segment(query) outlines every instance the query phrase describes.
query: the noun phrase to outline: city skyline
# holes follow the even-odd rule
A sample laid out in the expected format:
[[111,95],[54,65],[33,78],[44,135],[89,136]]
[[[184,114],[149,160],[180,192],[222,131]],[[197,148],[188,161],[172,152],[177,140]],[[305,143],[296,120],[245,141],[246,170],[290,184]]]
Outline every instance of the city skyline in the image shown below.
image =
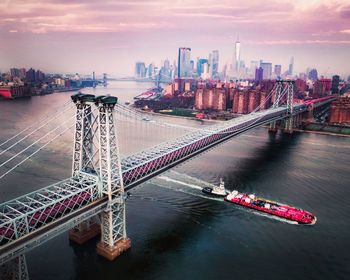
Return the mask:
[[223,1],[218,4],[213,1],[140,1],[119,2],[86,0],[68,1],[23,1],[17,0],[0,3],[3,15],[0,21],[0,32],[3,42],[0,47],[1,71],[14,67],[38,68],[46,72],[108,73],[112,76],[133,75],[135,62],[139,60],[159,64],[162,58],[168,57],[171,62],[177,58],[178,47],[185,46],[192,48],[193,57],[207,58],[208,53],[215,49],[220,51],[219,71],[233,59],[235,43],[238,34],[241,42],[240,59],[249,65],[250,61],[262,60],[282,65],[282,71],[287,70],[292,55],[295,59],[294,68],[295,73],[304,72],[307,67],[318,69],[319,73],[330,76],[337,73],[346,78],[349,74],[346,63],[350,58],[350,5],[346,0],[323,1],[294,1],[290,3],[286,1],[252,1],[242,4],[237,1]]

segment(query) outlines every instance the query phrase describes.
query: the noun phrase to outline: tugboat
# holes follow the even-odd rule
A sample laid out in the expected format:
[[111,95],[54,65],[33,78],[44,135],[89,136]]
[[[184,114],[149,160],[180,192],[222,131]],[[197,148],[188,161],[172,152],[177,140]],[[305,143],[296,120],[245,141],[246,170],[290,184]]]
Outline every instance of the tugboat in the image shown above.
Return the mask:
[[202,190],[203,193],[208,194],[212,196],[221,197],[225,197],[230,193],[225,189],[223,180],[221,178],[220,180],[220,184],[219,186],[215,186],[212,188],[208,187],[204,187]]
[[277,202],[259,198],[252,194],[247,195],[234,190],[225,197],[226,201],[250,208],[283,218],[289,220],[294,221],[300,224],[316,224],[317,219],[314,215],[304,210],[281,204]]

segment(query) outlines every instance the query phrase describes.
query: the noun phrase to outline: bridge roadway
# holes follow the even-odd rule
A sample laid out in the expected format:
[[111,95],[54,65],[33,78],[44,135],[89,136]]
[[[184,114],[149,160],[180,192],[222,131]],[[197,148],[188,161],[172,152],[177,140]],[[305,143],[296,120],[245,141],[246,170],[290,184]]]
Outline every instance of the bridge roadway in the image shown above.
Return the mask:
[[[0,205],[0,264],[26,252],[104,210],[107,206],[107,197],[103,197],[97,175],[81,172],[78,177],[73,177],[4,203]],[[175,140],[160,144],[152,148],[124,158],[121,162],[124,186],[126,191],[177,165],[234,137],[256,127],[289,117],[285,106],[276,108],[272,108],[247,115],[209,127],[205,130],[193,132]],[[303,104],[294,104],[293,116],[307,110],[307,106]],[[319,104],[324,105],[324,101],[320,100]],[[125,198],[117,198],[122,200]]]

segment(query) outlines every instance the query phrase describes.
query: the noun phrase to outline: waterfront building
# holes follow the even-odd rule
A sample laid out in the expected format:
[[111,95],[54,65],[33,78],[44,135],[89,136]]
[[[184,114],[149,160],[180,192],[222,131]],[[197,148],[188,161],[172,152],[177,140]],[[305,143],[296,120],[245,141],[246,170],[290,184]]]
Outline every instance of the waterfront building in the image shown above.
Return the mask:
[[350,125],[350,97],[341,97],[336,101],[332,102],[330,109],[330,117],[329,122],[335,124],[343,124]]
[[198,83],[196,92],[195,93],[195,108],[198,110],[213,110],[222,111],[226,110],[227,93],[227,89],[223,88],[221,83],[217,83],[216,85],[208,85],[208,86],[204,83]]
[[32,68],[30,68],[26,73],[26,78],[25,78],[27,82],[35,82],[35,70]]

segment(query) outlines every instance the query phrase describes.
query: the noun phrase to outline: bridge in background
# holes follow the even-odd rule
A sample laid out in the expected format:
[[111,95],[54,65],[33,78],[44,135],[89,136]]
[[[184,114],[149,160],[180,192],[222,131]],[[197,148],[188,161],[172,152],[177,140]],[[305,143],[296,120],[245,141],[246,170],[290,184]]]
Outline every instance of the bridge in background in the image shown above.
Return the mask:
[[[65,231],[69,230],[70,239],[78,243],[82,243],[101,233],[101,240],[97,246],[97,252],[111,261],[130,247],[131,243],[126,234],[125,221],[125,203],[127,191],[179,164],[227,141],[234,137],[264,124],[270,124],[270,131],[275,132],[279,123],[287,133],[291,133],[294,126],[300,123],[302,115],[315,111],[324,112],[324,108],[336,97],[330,96],[301,103],[293,102],[293,81],[279,81],[270,93],[274,100],[273,106],[266,110],[256,110],[249,114],[218,124],[195,130],[182,136],[121,158],[118,143],[119,135],[115,115],[118,110],[127,110],[117,103],[117,97],[98,96],[78,94],[71,97],[75,105],[75,124],[72,176],[62,181],[4,203],[0,204],[0,264],[7,264],[2,268],[10,275],[23,279],[28,277],[24,253]],[[1,176],[0,179],[17,167],[24,160]],[[149,121],[142,117],[141,121]],[[281,106],[282,100],[287,101]]]

